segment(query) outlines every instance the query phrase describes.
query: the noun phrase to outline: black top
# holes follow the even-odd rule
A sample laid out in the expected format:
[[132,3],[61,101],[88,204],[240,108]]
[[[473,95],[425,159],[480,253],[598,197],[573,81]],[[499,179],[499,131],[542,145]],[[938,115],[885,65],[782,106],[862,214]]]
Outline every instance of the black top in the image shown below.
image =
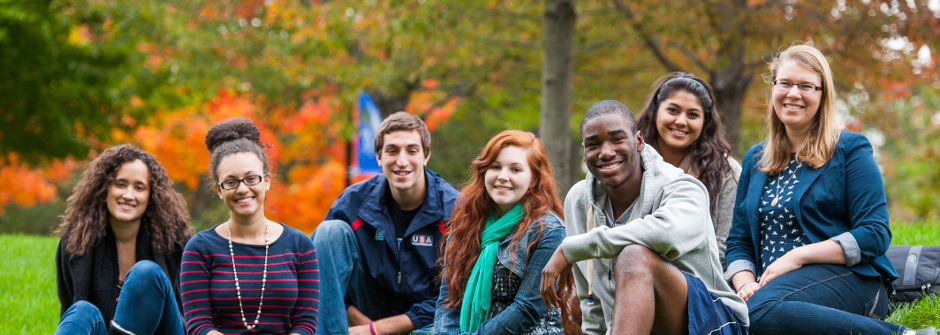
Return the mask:
[[[68,236],[61,237],[55,257],[57,291],[60,302],[60,315],[77,300],[86,300],[98,308],[107,322],[113,319],[120,291],[119,271],[116,241],[112,229],[108,225],[105,234],[100,242],[89,251],[80,256],[67,253],[64,242]],[[149,231],[142,226],[138,232],[136,248],[136,261],[151,260],[158,264],[165,272],[173,287],[178,303],[180,302],[179,279],[179,271],[182,255],[182,242],[178,242],[176,251],[169,255],[157,254],[152,250]]]
[[387,187],[385,194],[385,202],[389,212],[392,221],[395,227],[396,238],[402,238],[405,234],[407,228],[413,219],[423,206],[423,204],[411,210],[402,210],[392,196],[390,189],[392,187]]

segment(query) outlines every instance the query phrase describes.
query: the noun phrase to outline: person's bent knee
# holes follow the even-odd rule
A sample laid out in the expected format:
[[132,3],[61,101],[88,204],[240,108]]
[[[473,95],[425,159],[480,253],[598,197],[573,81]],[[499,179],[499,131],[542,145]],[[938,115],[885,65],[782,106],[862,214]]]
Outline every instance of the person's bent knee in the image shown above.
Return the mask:
[[85,300],[78,300],[71,305],[66,311],[63,315],[75,315],[81,319],[85,320],[100,319],[104,319],[100,311],[96,306],[89,302]]
[[311,238],[315,243],[319,241],[326,242],[334,241],[354,236],[352,228],[349,223],[341,220],[327,220],[320,223],[314,231]]
[[56,329],[54,334],[74,334],[78,333],[85,334],[105,334],[107,329],[105,325],[103,317],[100,311],[96,306],[89,302],[84,300],[80,300],[73,303],[64,313]]
[[137,281],[141,278],[151,278],[155,279],[160,277],[161,275],[165,276],[162,268],[156,263],[150,260],[141,260],[134,265],[128,272],[127,276],[127,280],[130,280],[131,277],[138,277]]
[[617,276],[632,275],[649,275],[651,267],[655,265],[656,260],[660,260],[659,256],[654,252],[645,246],[636,244],[632,244],[623,248],[617,257],[615,265],[615,272]]
[[129,274],[131,272],[143,274],[151,274],[153,275],[163,273],[163,269],[156,263],[150,260],[142,260],[134,264],[134,266],[129,270]]
[[657,254],[645,246],[637,244],[630,244],[632,245],[625,246],[618,255],[616,261],[616,267],[620,268],[624,268],[640,266],[645,266],[660,257]]

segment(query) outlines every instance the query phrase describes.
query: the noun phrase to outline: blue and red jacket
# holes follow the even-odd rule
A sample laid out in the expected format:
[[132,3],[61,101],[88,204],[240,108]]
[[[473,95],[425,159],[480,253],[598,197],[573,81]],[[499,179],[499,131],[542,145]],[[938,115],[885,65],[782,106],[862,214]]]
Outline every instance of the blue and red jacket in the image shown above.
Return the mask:
[[400,244],[397,241],[395,228],[385,202],[388,183],[384,175],[380,174],[346,188],[333,204],[324,220],[341,220],[350,223],[357,238],[366,271],[387,294],[383,299],[400,304],[399,309],[410,318],[416,329],[429,324],[433,321],[438,291],[437,283],[441,268],[437,262],[440,254],[442,238],[446,230],[445,226],[459,191],[431,170],[425,167],[425,179],[427,183],[426,196],[421,208],[407,228]]

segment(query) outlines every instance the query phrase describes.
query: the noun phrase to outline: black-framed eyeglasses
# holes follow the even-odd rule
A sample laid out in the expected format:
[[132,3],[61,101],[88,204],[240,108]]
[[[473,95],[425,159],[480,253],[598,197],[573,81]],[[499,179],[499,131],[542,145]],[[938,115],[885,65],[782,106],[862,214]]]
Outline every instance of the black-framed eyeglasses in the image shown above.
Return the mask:
[[795,84],[788,81],[782,80],[775,80],[773,83],[775,87],[779,90],[784,91],[789,91],[792,87],[796,86],[801,91],[806,93],[810,93],[815,91],[819,91],[823,89],[823,87],[808,83]]
[[247,186],[252,186],[256,185],[260,183],[264,180],[264,176],[260,175],[251,175],[245,177],[241,179],[230,179],[223,181],[218,184],[221,189],[226,190],[230,190],[238,188],[241,183],[243,183]]

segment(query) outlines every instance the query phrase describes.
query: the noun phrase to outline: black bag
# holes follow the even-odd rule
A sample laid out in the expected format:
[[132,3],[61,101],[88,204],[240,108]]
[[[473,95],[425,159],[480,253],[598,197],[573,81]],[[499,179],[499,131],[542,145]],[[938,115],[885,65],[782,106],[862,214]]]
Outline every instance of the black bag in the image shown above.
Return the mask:
[[890,300],[894,302],[909,302],[931,293],[940,295],[940,245],[926,246],[890,245],[886,254],[899,276],[894,282],[895,291]]

